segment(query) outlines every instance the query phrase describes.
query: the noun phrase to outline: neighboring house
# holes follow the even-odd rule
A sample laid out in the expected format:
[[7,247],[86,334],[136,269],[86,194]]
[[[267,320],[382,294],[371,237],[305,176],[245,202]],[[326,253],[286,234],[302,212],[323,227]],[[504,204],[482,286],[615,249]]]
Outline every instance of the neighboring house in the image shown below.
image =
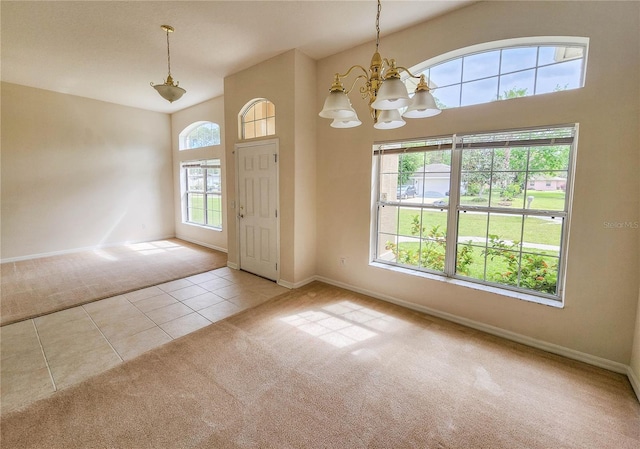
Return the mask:
[[439,163],[435,164],[429,164],[417,169],[411,177],[411,181],[415,187],[417,196],[422,197],[443,197],[448,194],[450,187],[450,173],[451,169],[449,165]]
[[541,175],[529,180],[528,185],[528,190],[547,191],[566,190],[566,185],[567,181],[566,178],[546,176]]

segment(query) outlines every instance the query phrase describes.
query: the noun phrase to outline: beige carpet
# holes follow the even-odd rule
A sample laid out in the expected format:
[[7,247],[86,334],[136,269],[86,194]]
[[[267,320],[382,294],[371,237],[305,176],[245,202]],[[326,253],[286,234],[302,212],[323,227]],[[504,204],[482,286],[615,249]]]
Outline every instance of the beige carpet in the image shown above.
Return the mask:
[[640,406],[624,376],[575,362],[320,283],[313,283],[173,342],[22,410],[2,416],[2,448],[501,448],[640,448]]
[[93,251],[88,251],[0,264],[0,324],[4,325],[139,289],[215,269],[226,265],[227,257],[224,253],[176,239],[110,247]]

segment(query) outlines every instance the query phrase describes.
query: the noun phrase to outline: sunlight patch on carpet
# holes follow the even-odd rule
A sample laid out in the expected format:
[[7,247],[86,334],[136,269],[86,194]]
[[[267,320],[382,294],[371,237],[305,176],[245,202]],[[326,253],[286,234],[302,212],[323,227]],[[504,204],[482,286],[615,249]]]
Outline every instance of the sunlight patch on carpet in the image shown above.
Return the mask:
[[387,318],[394,319],[384,314],[348,301],[343,301],[339,303],[324,307],[321,311],[311,310],[281,318],[282,321],[301,330],[306,333],[339,348],[349,346],[375,337],[379,334],[362,326],[374,327]]

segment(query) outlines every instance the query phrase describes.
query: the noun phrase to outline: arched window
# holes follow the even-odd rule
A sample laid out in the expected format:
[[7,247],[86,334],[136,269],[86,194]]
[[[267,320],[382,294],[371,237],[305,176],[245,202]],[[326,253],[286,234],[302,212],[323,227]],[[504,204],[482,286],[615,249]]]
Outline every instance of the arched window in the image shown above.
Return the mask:
[[[417,75],[424,74],[428,81],[437,104],[441,109],[466,106],[519,97],[536,95],[583,87],[585,74],[588,38],[568,37],[537,37],[512,39],[476,45],[445,54],[413,67],[411,71]],[[408,91],[413,92],[417,83],[416,79],[406,79]]]
[[192,124],[185,128],[179,135],[179,150],[186,150],[216,145],[220,145],[220,126],[216,123],[205,121],[200,121]]
[[240,139],[246,139],[257,138],[275,134],[275,105],[267,99],[257,99],[251,101],[245,106],[240,114]]

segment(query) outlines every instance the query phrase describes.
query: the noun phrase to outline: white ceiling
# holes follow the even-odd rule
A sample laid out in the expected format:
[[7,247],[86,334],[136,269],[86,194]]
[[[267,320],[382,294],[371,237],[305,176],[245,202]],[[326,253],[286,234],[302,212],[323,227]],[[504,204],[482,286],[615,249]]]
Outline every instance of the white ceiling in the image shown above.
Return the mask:
[[[319,59],[375,39],[375,19],[377,6],[375,1],[142,1],[1,1],[1,77],[4,81],[161,112],[171,113],[223,94],[223,78],[295,47],[314,59]],[[424,1],[384,0],[379,24],[383,36],[473,2],[468,0]],[[171,24],[176,30],[170,37],[172,75],[187,91],[183,98],[171,104],[159,96],[149,83],[162,83],[167,74],[166,37],[161,24]]]

